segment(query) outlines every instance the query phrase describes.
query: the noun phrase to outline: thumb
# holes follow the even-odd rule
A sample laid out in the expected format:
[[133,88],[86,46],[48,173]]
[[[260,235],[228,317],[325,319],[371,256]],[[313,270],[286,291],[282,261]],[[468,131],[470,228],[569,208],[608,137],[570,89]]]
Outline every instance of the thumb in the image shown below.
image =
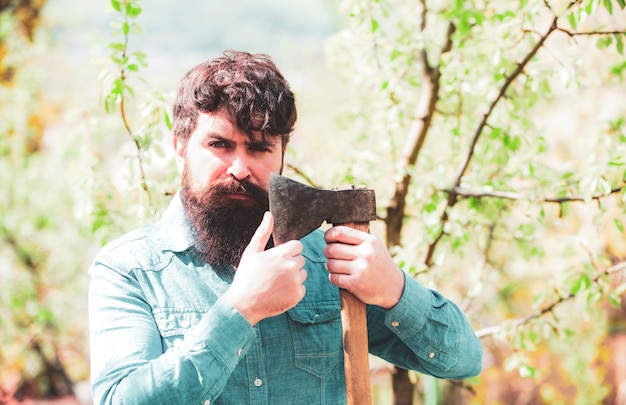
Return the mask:
[[248,245],[244,251],[243,255],[262,252],[264,251],[267,244],[272,233],[274,224],[274,220],[272,214],[268,211],[266,211],[261,222],[259,226],[252,237]]

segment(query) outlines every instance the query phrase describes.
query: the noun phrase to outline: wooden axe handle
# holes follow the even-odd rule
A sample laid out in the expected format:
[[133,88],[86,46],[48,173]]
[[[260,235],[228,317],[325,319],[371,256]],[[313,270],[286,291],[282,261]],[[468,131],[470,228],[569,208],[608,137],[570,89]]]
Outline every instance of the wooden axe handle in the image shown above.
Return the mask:
[[[343,333],[344,359],[346,385],[347,405],[368,405],[372,403],[371,394],[369,360],[366,309],[365,304],[347,290],[340,289],[341,315]],[[362,231],[369,232],[369,222],[340,224]]]

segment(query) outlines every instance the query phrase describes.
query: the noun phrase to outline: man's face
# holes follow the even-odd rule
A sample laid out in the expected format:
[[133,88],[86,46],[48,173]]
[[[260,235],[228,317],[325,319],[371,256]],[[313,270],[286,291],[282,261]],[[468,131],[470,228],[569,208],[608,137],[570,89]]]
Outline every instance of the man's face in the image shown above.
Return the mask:
[[[224,111],[220,110],[212,113],[201,113],[198,118],[198,125],[187,141],[186,145],[174,138],[174,144],[177,156],[177,163],[180,171],[187,171],[187,186],[194,192],[200,192],[216,181],[228,179],[246,180],[268,192],[270,172],[280,173],[282,169],[283,151],[280,139],[271,140],[272,143],[264,143],[259,135],[252,142],[246,134],[240,131]],[[231,199],[246,199],[243,195],[232,194]]]
[[270,172],[281,172],[283,155],[280,139],[275,143],[264,142],[260,136],[251,139],[232,124],[226,113],[201,114],[196,130],[189,137],[186,148],[175,140],[178,164],[183,173],[183,185],[182,200],[188,217],[195,231],[195,247],[201,258],[217,270],[228,263],[236,268],[244,250],[261,221],[264,212],[268,210],[268,193]]

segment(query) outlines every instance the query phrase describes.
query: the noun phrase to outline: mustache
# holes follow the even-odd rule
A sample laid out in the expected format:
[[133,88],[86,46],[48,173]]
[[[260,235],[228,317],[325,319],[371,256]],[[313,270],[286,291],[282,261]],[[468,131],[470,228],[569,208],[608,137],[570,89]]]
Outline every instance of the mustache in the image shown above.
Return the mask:
[[230,194],[239,194],[247,196],[260,203],[268,203],[268,192],[260,186],[252,183],[248,180],[225,179],[213,183],[210,187],[214,196],[222,196]]
[[217,192],[226,194],[227,193],[238,193],[243,194],[250,193],[250,189],[251,190],[258,187],[254,185],[249,182],[250,181],[244,180],[240,181],[235,179],[225,179],[217,182],[211,185]]

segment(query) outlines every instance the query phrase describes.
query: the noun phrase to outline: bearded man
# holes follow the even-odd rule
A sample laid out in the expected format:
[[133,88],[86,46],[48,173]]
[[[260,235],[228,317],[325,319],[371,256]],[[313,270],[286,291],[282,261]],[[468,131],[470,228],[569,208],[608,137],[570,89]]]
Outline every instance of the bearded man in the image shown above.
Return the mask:
[[90,267],[89,303],[92,395],[95,404],[338,404],[346,402],[339,291],[343,287],[367,304],[369,352],[399,366],[442,378],[461,379],[476,375],[481,371],[482,348],[463,312],[451,301],[419,284],[395,264],[381,240],[367,233],[338,225],[274,247],[271,238],[273,219],[268,209],[269,174],[282,172],[284,154],[297,118],[295,99],[290,87],[269,56],[228,50],[223,55],[194,67],[183,77],[173,108],[173,141],[182,184],[160,221],[117,238],[102,249]]

